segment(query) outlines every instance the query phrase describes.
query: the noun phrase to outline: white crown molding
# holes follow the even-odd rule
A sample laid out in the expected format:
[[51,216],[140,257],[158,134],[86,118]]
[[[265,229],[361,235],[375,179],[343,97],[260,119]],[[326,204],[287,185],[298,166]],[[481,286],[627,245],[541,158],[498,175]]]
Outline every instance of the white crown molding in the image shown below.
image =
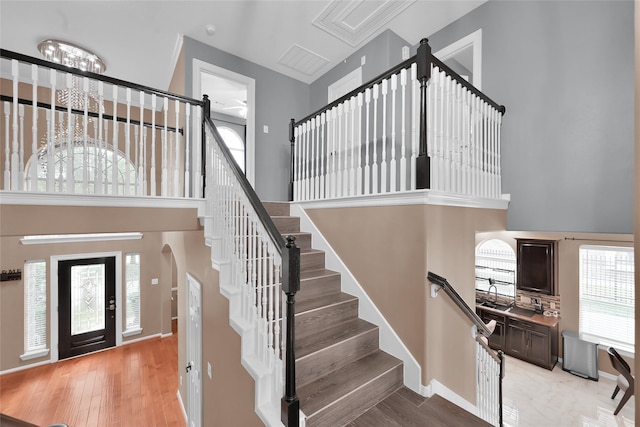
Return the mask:
[[139,240],[143,238],[143,233],[137,232],[127,232],[123,233],[101,233],[79,234],[49,235],[35,235],[25,236],[19,240],[24,245],[51,244],[60,243],[75,243],[84,242],[107,241],[134,240]]

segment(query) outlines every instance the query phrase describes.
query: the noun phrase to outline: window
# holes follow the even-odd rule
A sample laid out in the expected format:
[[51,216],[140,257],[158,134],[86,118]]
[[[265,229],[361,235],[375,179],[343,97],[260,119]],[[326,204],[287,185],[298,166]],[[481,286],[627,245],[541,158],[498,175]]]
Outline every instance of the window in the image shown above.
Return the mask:
[[122,334],[125,336],[133,335],[141,332],[140,311],[140,253],[128,253],[126,256],[125,268],[126,280],[126,331]]
[[516,260],[515,253],[512,247],[504,241],[497,239],[493,239],[480,243],[476,249],[475,274],[476,290],[488,291],[491,283],[496,286],[498,294],[515,297],[515,282]]
[[580,275],[579,328],[580,332],[602,340],[607,344],[617,346],[630,352],[634,352],[634,252],[632,247],[612,247],[583,245],[580,249]]
[[27,360],[33,358],[44,356],[48,353],[47,346],[47,291],[46,262],[43,260],[26,261],[24,268],[24,348],[25,354],[21,356],[21,360]]
[[242,138],[233,130],[227,127],[219,126],[217,129],[220,135],[231,152],[236,162],[240,168],[244,172],[245,170],[245,146]]
[[[75,186],[74,193],[84,193],[85,178],[88,194],[98,193],[113,194],[113,174],[114,152],[113,147],[105,143],[99,144],[93,140],[89,140],[85,143],[77,138],[73,143],[73,173]],[[125,194],[126,176],[128,171],[129,181],[128,194],[132,195],[136,194],[137,175],[135,165],[126,159],[125,155],[118,151],[116,158],[117,176],[117,194],[121,195]],[[66,182],[69,153],[66,142],[55,144],[54,163],[54,186],[56,191],[66,192]],[[39,149],[37,160],[38,191],[46,191],[48,162],[47,145]],[[35,166],[29,161],[25,175],[26,184],[31,185],[29,168]],[[99,192],[95,185],[101,182],[102,187]]]

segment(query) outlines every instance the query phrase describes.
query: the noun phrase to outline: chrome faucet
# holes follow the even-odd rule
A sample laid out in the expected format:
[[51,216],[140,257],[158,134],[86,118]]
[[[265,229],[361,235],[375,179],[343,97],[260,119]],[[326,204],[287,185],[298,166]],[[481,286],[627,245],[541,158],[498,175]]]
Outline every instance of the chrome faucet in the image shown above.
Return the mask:
[[497,303],[498,296],[497,293],[497,288],[495,284],[493,279],[489,278],[488,280],[490,284],[488,289],[487,291],[488,295],[491,291],[491,288],[495,289],[494,290],[494,303]]

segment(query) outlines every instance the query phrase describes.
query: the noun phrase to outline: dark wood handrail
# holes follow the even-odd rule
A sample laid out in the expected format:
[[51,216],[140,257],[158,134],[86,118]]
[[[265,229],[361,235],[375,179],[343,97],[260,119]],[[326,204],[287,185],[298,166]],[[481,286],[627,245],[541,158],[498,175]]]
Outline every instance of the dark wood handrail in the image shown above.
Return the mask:
[[491,336],[491,332],[482,320],[469,306],[461,297],[457,292],[448,282],[445,278],[431,272],[428,272],[428,280],[432,283],[439,285],[458,307],[476,326],[481,335],[487,337]]
[[82,70],[22,54],[4,49],[0,49],[0,57],[11,59],[15,59],[19,61],[37,65],[43,67],[54,69],[59,71],[106,82],[121,87],[129,88],[151,94],[155,94],[164,97],[186,103],[198,105],[202,106],[202,101],[188,97],[153,88],[119,79],[110,77],[104,75]]

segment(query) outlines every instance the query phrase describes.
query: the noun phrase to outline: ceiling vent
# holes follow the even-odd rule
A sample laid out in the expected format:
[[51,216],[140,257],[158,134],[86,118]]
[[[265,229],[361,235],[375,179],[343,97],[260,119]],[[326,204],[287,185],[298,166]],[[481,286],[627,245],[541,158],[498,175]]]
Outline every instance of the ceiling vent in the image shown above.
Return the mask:
[[313,75],[324,66],[329,63],[329,60],[311,51],[296,44],[293,44],[279,60],[278,63],[307,76],[311,76]]
[[351,46],[355,47],[384,28],[386,24],[417,0],[356,0],[334,0],[313,20],[313,25],[340,39]]

